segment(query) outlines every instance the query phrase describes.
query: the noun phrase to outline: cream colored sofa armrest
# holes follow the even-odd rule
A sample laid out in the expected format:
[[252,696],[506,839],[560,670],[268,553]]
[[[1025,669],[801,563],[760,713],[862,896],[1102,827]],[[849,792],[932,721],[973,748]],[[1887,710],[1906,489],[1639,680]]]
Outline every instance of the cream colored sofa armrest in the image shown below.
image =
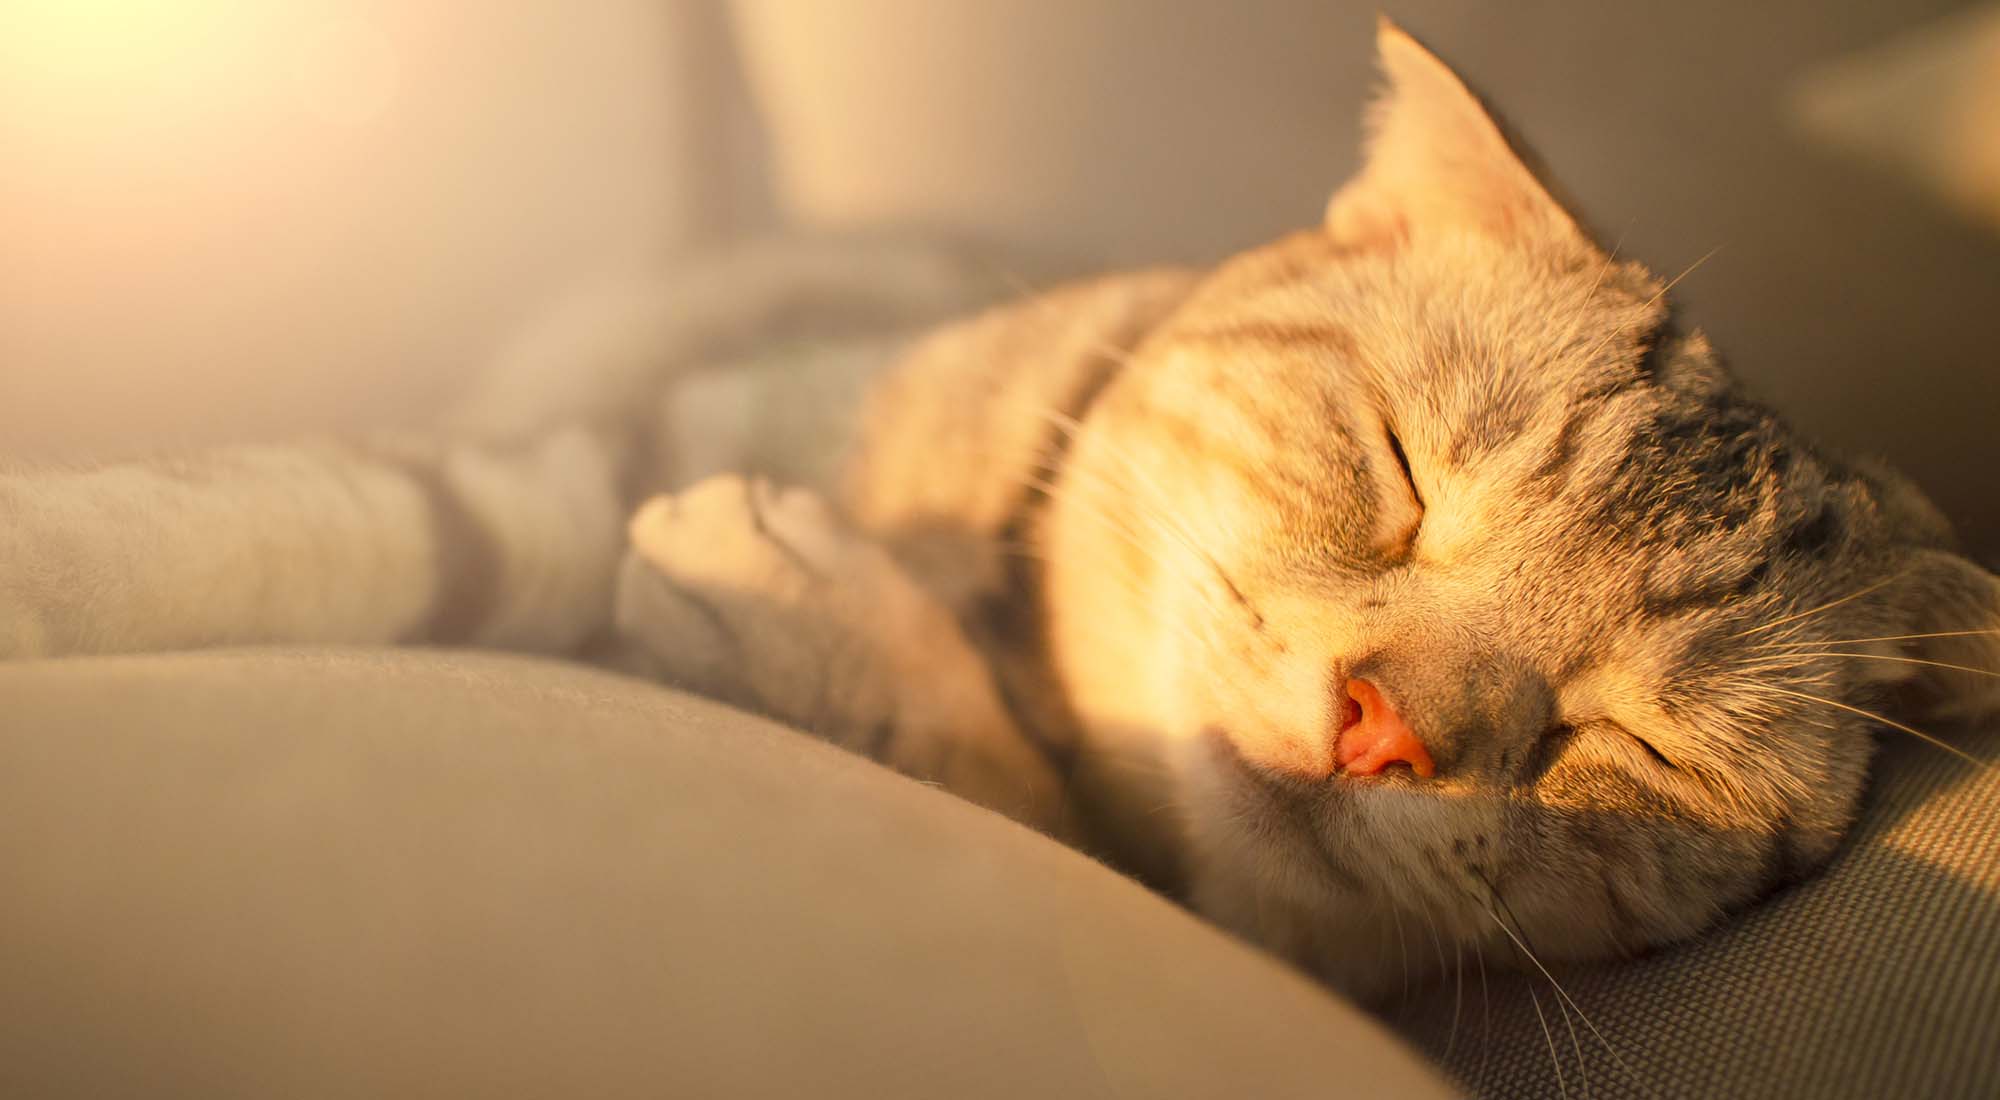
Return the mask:
[[1447,1090],[1405,1046],[1360,1012],[1095,863],[1002,819],[781,728],[649,685],[558,664],[435,653],[259,651],[0,666],[0,1094],[43,1096],[608,1096],[693,1097],[1446,1096]]

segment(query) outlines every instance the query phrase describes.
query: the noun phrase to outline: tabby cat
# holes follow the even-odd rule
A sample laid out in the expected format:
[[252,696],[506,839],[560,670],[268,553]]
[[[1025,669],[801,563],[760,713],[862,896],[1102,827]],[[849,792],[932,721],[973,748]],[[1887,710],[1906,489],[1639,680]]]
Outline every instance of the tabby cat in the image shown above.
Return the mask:
[[587,655],[767,712],[1102,853],[1216,920],[1363,997],[1403,978],[1402,925],[1433,928],[1455,948],[1533,942],[1544,956],[1600,958],[1683,938],[1825,860],[1854,816],[1883,707],[1909,717],[1993,712],[2000,659],[2000,580],[1953,552],[1948,527],[1911,486],[1883,469],[1824,456],[1739,392],[1702,336],[1678,324],[1658,278],[1597,246],[1534,177],[1460,80],[1410,38],[1385,23],[1378,44],[1387,79],[1364,169],[1334,195],[1322,224],[1204,271],[1156,270],[1101,279],[995,308],[902,346],[870,337],[964,300],[964,278],[919,252],[812,248],[747,252],[672,289],[657,315],[553,373],[546,363],[502,377],[456,430],[421,439],[271,448],[0,480],[0,655],[23,657],[269,641],[450,643]]

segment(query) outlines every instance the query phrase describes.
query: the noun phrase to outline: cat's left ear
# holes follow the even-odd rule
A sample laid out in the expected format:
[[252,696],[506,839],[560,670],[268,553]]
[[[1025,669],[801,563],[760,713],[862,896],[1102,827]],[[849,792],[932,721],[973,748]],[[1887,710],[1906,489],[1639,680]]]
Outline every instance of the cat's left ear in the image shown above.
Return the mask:
[[1595,250],[1586,235],[1515,152],[1479,100],[1443,62],[1385,17],[1378,25],[1379,62],[1388,85],[1369,113],[1367,150],[1363,170],[1332,197],[1326,216],[1327,231],[1344,244],[1359,248],[1393,248],[1428,236],[1472,231],[1515,244]]

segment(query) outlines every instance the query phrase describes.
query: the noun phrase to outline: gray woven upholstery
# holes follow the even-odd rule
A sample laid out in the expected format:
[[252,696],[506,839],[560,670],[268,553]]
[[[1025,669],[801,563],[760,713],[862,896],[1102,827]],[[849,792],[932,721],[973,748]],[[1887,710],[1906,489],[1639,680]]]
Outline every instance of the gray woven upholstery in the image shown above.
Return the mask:
[[[1450,982],[1388,1015],[1478,1095],[1501,1097],[1779,1097],[1989,1097],[2000,1095],[2000,773],[1978,770],[1940,750],[1891,733],[1863,817],[1845,849],[1821,876],[1784,892],[1715,933],[1679,948],[1618,966],[1556,969],[1554,974],[1609,1045],[1572,1014],[1567,1024],[1546,981],[1490,972],[1484,997],[1469,961],[1462,996]],[[1952,739],[1984,760],[2000,755],[2000,729]],[[1545,1036],[1534,1009],[1536,995],[1553,1036]]]

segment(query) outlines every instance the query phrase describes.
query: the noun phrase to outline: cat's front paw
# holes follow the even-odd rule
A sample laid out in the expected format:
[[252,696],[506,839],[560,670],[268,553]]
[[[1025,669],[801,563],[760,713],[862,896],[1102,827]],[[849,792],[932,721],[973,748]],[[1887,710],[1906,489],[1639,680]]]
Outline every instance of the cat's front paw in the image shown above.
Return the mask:
[[[863,651],[850,620],[855,589],[881,587],[883,579],[865,555],[851,552],[824,503],[805,491],[776,489],[764,481],[723,474],[682,492],[653,498],[636,513],[628,527],[631,543],[620,580],[616,621],[622,635],[638,644],[664,678],[693,690],[762,710],[800,726],[818,726],[834,702],[861,718],[883,706],[868,689],[877,677],[852,675],[864,669],[830,667],[830,662],[877,664],[882,655]],[[824,698],[839,679],[846,690],[838,701]]]
[[881,546],[846,529],[822,500],[804,490],[775,488],[764,482],[726,474],[644,504],[629,524],[631,547],[621,573],[616,619],[621,636],[642,654],[652,673],[669,682],[766,713],[1033,824],[1052,822],[1058,799],[1054,773],[1006,717],[985,665],[947,609],[913,581]]

